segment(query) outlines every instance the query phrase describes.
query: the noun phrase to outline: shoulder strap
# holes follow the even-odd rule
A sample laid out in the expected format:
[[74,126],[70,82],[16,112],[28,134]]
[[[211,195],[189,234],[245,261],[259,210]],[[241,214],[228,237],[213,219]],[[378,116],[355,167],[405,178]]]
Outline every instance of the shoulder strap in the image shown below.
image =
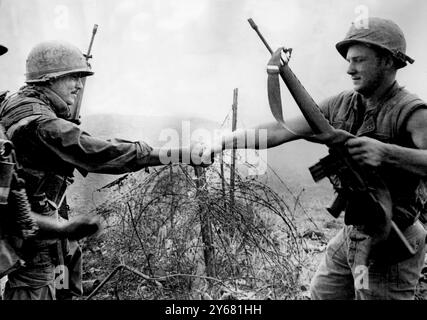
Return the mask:
[[11,104],[6,103],[2,105],[0,112],[1,121],[7,130],[12,126],[24,119],[30,117],[34,119],[33,115],[34,116],[41,116],[56,117],[55,113],[47,106],[39,100],[35,98],[26,98],[26,99],[10,103]]

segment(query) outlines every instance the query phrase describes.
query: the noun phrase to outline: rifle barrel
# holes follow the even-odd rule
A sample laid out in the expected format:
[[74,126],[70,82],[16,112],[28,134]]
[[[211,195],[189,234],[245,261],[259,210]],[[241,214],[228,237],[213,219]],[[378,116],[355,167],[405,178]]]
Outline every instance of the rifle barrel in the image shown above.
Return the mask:
[[90,56],[92,47],[94,40],[98,27],[97,23],[96,25],[95,23],[92,31],[92,35],[89,46],[87,52],[86,56],[86,60],[88,60],[92,57]]
[[[72,113],[71,120],[78,124],[80,124],[80,113],[81,105],[86,81],[85,77],[81,79],[82,83],[82,88],[79,92]],[[98,27],[97,23],[96,25],[95,23],[92,32],[92,34],[88,49],[86,54],[84,54],[84,55],[89,66],[89,59],[92,58],[91,53],[92,48],[95,36],[97,32]]]
[[260,38],[270,53],[271,54],[275,53],[273,51],[263,36],[260,32],[257,25],[255,23],[252,18],[249,18],[248,21],[251,27],[253,28]]

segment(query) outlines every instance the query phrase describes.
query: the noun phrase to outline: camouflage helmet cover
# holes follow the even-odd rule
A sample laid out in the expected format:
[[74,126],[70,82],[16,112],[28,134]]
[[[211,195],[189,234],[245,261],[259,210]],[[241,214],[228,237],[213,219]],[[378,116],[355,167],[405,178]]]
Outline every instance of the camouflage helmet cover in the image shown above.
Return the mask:
[[58,41],[50,41],[46,42],[43,42],[35,46],[30,52],[26,61],[26,83],[32,83],[45,82],[62,76],[79,73],[81,77],[88,76],[95,74],[91,70],[82,52],[75,46],[66,42]]
[[406,61],[413,64],[414,60],[406,55],[406,41],[403,33],[399,26],[395,23],[393,21],[376,17],[370,17],[358,25],[353,22],[344,39],[336,44],[336,48],[341,55],[346,58],[348,48],[353,44],[360,43],[370,45],[384,50],[391,53],[396,62],[396,67],[401,68],[407,65]]

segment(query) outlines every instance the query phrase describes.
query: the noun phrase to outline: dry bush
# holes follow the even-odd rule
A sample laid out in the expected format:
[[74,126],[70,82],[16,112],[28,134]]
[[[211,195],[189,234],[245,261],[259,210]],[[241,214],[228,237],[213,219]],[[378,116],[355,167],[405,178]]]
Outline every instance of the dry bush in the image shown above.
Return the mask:
[[[102,279],[121,263],[141,272],[143,276],[122,269],[96,294],[95,299],[285,299],[298,299],[302,256],[301,243],[288,205],[285,200],[266,185],[257,180],[236,175],[234,201],[230,198],[229,187],[222,188],[220,172],[212,165],[197,182],[193,168],[181,165],[163,167],[148,175],[141,172],[130,175],[109,187],[109,200],[97,208],[97,213],[104,217],[106,225],[105,233],[99,239],[90,239],[86,242],[85,259],[85,277]],[[208,277],[205,261],[206,245],[201,235],[202,225],[208,226],[209,237],[212,242],[213,262],[209,265]]]

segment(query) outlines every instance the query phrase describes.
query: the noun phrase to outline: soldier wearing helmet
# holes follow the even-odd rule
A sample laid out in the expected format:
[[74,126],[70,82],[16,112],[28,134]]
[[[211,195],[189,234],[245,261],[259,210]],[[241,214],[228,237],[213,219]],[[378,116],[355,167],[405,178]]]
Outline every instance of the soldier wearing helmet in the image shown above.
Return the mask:
[[[311,283],[311,299],[414,299],[416,287],[424,260],[426,232],[418,219],[427,198],[421,191],[422,178],[427,175],[427,103],[399,85],[396,80],[397,71],[415,60],[406,55],[406,44],[403,32],[393,21],[370,16],[364,24],[353,24],[344,39],[336,44],[336,49],[348,62],[347,72],[353,83],[353,89],[338,94],[323,101],[320,106],[329,123],[344,135],[348,132],[356,136],[348,139],[345,144],[351,157],[361,165],[375,168],[386,184],[391,195],[393,206],[392,211],[393,219],[415,251],[414,255],[402,249],[398,240],[392,237],[388,238],[380,249],[370,251],[371,237],[365,233],[363,221],[371,219],[370,208],[355,195],[349,197],[345,211],[347,216],[358,217],[359,221],[349,221],[329,243],[325,254]],[[270,148],[303,137],[312,136],[312,131],[305,119],[298,117],[286,121],[288,129],[275,122],[258,126],[255,130],[268,129],[266,148]],[[211,151],[233,148],[235,139],[243,142],[248,132],[243,130],[223,137],[221,143],[213,146]],[[330,136],[324,134],[307,140],[331,144]],[[255,145],[246,145],[246,148],[259,148],[263,146],[255,141]],[[278,50],[271,59],[277,58]]]
[[403,33],[399,26],[392,21],[375,17],[371,17],[366,21],[366,25],[361,25],[353,23],[344,39],[336,44],[336,47],[339,53],[346,59],[347,51],[350,46],[356,44],[363,44],[369,47],[373,47],[378,51],[382,51],[383,54],[389,54],[395,62],[396,70],[406,66],[408,61],[411,65],[415,61],[406,55],[406,41]]
[[26,83],[29,84],[44,83],[49,81],[55,79],[69,75],[76,74],[82,77],[94,75],[80,50],[73,45],[58,41],[42,42],[34,47],[31,51],[26,62]]
[[[75,124],[70,121],[70,108],[74,103],[82,86],[81,78],[94,74],[80,50],[73,45],[62,41],[51,41],[38,44],[29,53],[26,63],[26,85],[15,94],[8,97],[1,106],[0,117],[9,137],[15,145],[18,160],[22,168],[21,173],[26,183],[25,187],[34,213],[43,216],[58,217],[58,209],[61,216],[66,219],[64,196],[67,187],[72,181],[73,173],[76,168],[84,177],[89,172],[111,174],[119,174],[136,171],[140,169],[163,164],[160,157],[160,149],[154,149],[142,141],[128,141],[120,139],[105,140],[94,137],[83,131]],[[54,282],[55,270],[58,265],[67,264],[67,260],[74,261],[77,265],[81,262],[78,248],[70,242],[66,245],[60,245],[55,241],[38,238],[24,241],[19,252],[26,265],[9,274],[5,292],[5,299],[48,300],[56,298]],[[70,276],[70,288],[77,294],[82,293],[80,274]],[[187,154],[186,158],[190,159],[191,149],[163,150],[170,154],[179,154],[181,159]],[[68,272],[80,268],[73,266],[69,266]]]
[[[348,140],[346,144],[352,157],[362,165],[375,167],[386,183],[392,197],[393,209],[393,220],[404,233],[408,241],[415,250],[415,255],[410,255],[399,249],[399,242],[391,238],[381,252],[374,253],[369,265],[361,267],[359,252],[367,249],[370,240],[358,226],[347,226],[330,241],[328,250],[311,283],[312,299],[336,299],[345,298],[368,299],[414,299],[416,287],[424,261],[426,232],[418,220],[427,196],[418,190],[423,190],[423,178],[426,174],[427,164],[425,160],[427,145],[427,106],[425,102],[399,85],[396,80],[397,70],[415,62],[406,53],[406,41],[403,33],[397,24],[390,20],[370,17],[365,28],[352,25],[344,39],[336,44],[337,51],[349,62],[347,71],[353,82],[353,91],[342,93],[323,102],[322,107],[327,118],[335,127],[355,134],[358,138]],[[349,202],[346,212],[362,215],[368,210],[355,199]]]
[[[35,222],[37,235],[50,240],[68,238],[77,240],[87,236],[99,230],[99,219],[95,216],[89,216],[81,215],[75,216],[68,220],[59,221],[57,218],[44,216],[30,212],[29,219]],[[15,241],[16,230],[11,232],[4,226],[9,225],[8,219],[9,215],[7,211],[11,206],[3,205],[2,210],[3,214],[0,220],[0,277],[5,276],[23,263],[19,255],[19,241]],[[6,47],[0,45],[0,56],[8,51]],[[0,93],[0,102],[7,96],[7,90],[3,93]],[[3,296],[3,281],[5,277],[2,281],[0,293],[0,300]],[[7,138],[3,133],[4,128],[0,125],[0,129],[2,138]],[[19,204],[25,206],[30,204],[28,202]]]

